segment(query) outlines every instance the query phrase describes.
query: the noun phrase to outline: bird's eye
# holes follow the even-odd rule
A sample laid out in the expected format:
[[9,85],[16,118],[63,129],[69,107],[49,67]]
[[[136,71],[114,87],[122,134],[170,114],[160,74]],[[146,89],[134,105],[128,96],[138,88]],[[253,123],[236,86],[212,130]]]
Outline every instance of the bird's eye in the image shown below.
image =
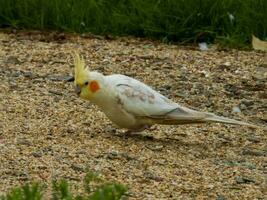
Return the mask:
[[89,82],[87,80],[84,84],[84,85],[88,85]]

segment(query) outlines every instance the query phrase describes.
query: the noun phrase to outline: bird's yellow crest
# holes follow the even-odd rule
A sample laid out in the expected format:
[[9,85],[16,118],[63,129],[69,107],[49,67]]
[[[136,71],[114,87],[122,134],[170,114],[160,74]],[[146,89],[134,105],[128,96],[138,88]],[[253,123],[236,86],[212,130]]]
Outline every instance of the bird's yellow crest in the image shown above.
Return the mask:
[[76,51],[73,56],[74,60],[75,74],[75,83],[76,85],[83,84],[84,80],[86,80],[87,77],[88,79],[88,70],[85,66],[85,64],[84,59],[80,57],[78,53]]

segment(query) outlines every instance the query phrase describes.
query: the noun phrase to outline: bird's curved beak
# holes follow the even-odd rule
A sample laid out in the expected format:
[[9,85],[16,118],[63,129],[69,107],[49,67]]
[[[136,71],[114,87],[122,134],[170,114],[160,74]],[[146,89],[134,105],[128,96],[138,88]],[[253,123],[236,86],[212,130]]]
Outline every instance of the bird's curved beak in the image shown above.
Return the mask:
[[78,95],[80,95],[81,91],[81,88],[79,86],[75,86],[75,93]]

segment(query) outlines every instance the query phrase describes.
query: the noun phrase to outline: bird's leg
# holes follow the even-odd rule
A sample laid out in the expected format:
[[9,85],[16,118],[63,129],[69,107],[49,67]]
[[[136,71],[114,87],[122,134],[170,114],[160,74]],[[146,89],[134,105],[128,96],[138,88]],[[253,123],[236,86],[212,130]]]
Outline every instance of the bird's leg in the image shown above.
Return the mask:
[[[129,135],[133,133],[136,133],[141,132],[147,129],[150,129],[151,127],[151,125],[145,125],[137,129],[131,129],[127,130],[124,134]],[[154,130],[153,128],[152,130]]]

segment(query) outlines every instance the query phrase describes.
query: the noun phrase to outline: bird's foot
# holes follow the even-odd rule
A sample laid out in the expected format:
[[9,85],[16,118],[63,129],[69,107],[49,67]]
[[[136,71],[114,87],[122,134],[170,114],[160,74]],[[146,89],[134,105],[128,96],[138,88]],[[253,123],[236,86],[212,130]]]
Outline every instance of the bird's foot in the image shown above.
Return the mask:
[[[146,130],[152,131],[156,129],[156,127],[152,127],[151,129],[151,125],[145,125],[140,128],[136,129],[132,129],[128,130],[125,132],[124,131],[123,137],[126,138],[134,135],[135,133],[139,133],[143,131]],[[139,134],[138,135],[143,137],[146,138],[150,139],[154,137],[152,136],[147,134],[143,134],[139,135]]]
[[130,129],[125,132],[126,135],[131,135],[129,134],[141,132],[147,129],[150,129],[152,127],[149,125],[145,125],[137,129]]

